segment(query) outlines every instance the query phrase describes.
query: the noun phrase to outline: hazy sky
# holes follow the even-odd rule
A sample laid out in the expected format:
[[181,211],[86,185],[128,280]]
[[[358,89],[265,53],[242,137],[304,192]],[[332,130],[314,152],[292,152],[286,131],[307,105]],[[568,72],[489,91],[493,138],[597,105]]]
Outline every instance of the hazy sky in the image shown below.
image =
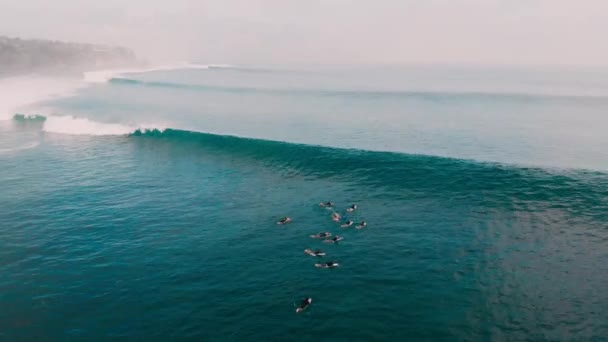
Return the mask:
[[124,45],[133,48],[140,56],[152,59],[186,59],[212,63],[257,64],[321,63],[325,64],[386,63],[395,64],[426,63],[541,64],[608,65],[608,0],[301,0],[0,0],[0,34],[32,38],[45,38]]

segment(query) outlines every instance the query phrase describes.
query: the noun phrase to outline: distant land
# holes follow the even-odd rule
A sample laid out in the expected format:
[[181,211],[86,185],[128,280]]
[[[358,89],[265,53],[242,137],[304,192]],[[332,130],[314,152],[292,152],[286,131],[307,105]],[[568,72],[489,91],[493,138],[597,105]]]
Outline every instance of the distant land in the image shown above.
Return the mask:
[[44,40],[29,40],[0,36],[0,76],[6,76],[30,73],[70,73],[94,70],[133,66],[140,64],[134,52],[129,49],[123,47]]

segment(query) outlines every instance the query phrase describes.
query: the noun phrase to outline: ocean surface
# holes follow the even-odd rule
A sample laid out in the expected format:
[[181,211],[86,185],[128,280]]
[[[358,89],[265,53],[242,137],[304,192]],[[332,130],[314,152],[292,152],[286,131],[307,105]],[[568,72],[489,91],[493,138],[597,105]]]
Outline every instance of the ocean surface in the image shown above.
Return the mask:
[[[0,186],[0,340],[154,340],[259,341],[282,340],[323,341],[489,341],[602,341],[608,338],[608,71],[595,69],[525,69],[457,67],[272,67],[181,65],[171,67],[88,73],[81,78],[54,79],[32,76],[0,80]],[[330,200],[336,203],[336,211],[355,222],[367,221],[366,229],[341,228],[318,203]],[[308,236],[325,231],[345,237],[339,244],[327,244]],[[314,300],[308,310],[296,315],[295,306],[306,296]],[[319,260],[340,262],[340,268],[322,270],[313,266]],[[303,253],[305,248],[322,248],[328,256],[318,259]],[[290,225],[275,224],[284,215],[294,219]],[[359,208],[352,214],[344,210],[355,202]]]

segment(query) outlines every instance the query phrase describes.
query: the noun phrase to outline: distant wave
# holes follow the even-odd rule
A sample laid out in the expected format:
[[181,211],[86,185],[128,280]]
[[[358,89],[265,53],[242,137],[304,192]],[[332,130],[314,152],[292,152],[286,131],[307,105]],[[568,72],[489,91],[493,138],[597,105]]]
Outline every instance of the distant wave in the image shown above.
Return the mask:
[[257,88],[239,87],[232,87],[212,86],[191,84],[171,82],[155,81],[144,81],[130,78],[120,77],[114,77],[108,80],[108,83],[117,85],[136,86],[160,88],[183,89],[181,90],[202,91],[229,92],[279,92],[287,92],[284,90],[277,90]]
[[[154,81],[143,81],[135,79],[122,77],[113,77],[107,81],[112,84],[123,85],[129,85],[150,87],[171,88],[181,89],[200,90],[220,90],[229,91],[235,88],[210,86],[189,84],[181,83],[170,82]],[[249,88],[236,88],[237,89],[249,90]]]
[[85,72],[82,79],[30,75],[4,78],[0,78],[0,120],[11,120],[14,116],[17,113],[29,110],[31,105],[57,98],[71,96],[75,94],[78,90],[87,86],[93,83],[105,83],[113,78],[124,74],[139,73],[168,70],[191,69],[216,69],[231,68],[235,66],[224,64],[217,64],[205,65],[183,62],[174,64],[144,68],[102,70],[98,71]]
[[392,97],[427,99],[433,101],[455,101],[463,99],[490,100],[529,101],[555,100],[576,101],[593,101],[603,103],[608,103],[608,96],[551,95],[541,94],[515,93],[469,92],[420,91],[380,90],[351,90],[329,89],[283,88],[264,88],[229,86],[218,86],[158,81],[146,81],[117,76],[109,79],[107,83],[118,85],[176,89],[211,92],[242,93],[266,93],[271,94],[325,96],[329,97],[333,96],[342,97],[365,98]]
[[130,74],[144,73],[158,71],[165,71],[187,69],[211,69],[230,68],[234,66],[223,64],[213,64],[209,65],[203,64],[197,64],[184,62],[174,64],[157,66],[143,68],[113,69],[85,72],[84,77],[85,82],[90,83],[104,83],[121,75]]
[[192,64],[190,65],[195,65],[206,66],[208,70],[209,69],[242,69],[238,67],[233,65],[227,64],[210,64],[206,65],[200,64]]

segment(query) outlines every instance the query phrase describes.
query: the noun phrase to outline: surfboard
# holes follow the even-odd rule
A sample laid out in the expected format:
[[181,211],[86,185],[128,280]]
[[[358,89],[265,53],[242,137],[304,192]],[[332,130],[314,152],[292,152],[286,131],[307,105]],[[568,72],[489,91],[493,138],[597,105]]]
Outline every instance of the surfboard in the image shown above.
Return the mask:
[[310,249],[306,249],[304,252],[309,255],[314,256],[325,256],[325,253],[323,252],[317,253],[314,251]]
[[296,309],[296,313],[299,313],[303,311],[307,308],[309,307],[312,302],[312,298],[306,298],[306,300],[299,304]]
[[331,233],[327,233],[327,235],[321,236],[319,235],[322,233],[318,233],[320,234],[310,235],[311,238],[324,238],[331,237]]
[[336,243],[344,239],[342,238],[344,237],[339,237],[339,238],[335,240],[331,239],[326,239],[322,242],[329,243]]

